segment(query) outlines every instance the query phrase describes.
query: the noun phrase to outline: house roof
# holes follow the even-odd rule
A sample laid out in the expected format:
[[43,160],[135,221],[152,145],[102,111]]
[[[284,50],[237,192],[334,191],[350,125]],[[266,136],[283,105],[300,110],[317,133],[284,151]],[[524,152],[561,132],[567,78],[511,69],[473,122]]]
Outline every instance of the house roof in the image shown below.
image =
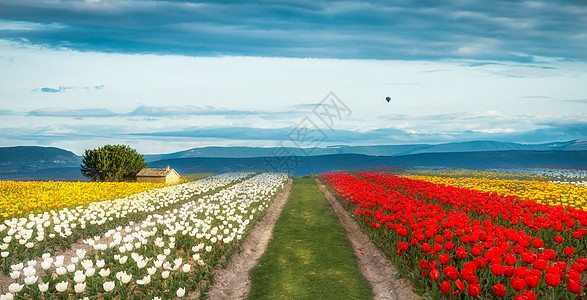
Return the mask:
[[175,171],[174,169],[160,168],[144,168],[135,176],[155,177],[164,177],[168,175],[170,173]]

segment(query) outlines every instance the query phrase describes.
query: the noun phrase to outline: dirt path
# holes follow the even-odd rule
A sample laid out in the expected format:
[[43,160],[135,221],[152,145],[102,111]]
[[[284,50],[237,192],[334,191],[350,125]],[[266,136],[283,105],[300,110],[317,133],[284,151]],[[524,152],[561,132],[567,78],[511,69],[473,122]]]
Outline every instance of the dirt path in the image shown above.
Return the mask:
[[371,282],[375,300],[390,300],[423,299],[412,292],[413,286],[406,278],[395,278],[396,269],[385,255],[360,229],[356,222],[350,217],[348,213],[342,206],[326,188],[322,182],[316,179],[318,185],[338,216],[343,226],[348,231],[348,236],[353,246],[355,254],[358,260],[358,264],[363,274]]
[[272,235],[275,224],[281,213],[286,202],[289,197],[293,180],[289,179],[283,190],[277,195],[275,201],[269,208],[266,215],[259,221],[247,237],[242,246],[241,251],[232,257],[226,269],[219,269],[216,274],[215,278],[215,282],[209,294],[211,300],[220,299],[245,299],[250,291],[251,281],[249,275],[251,269],[256,266],[261,256],[267,248],[270,239]]

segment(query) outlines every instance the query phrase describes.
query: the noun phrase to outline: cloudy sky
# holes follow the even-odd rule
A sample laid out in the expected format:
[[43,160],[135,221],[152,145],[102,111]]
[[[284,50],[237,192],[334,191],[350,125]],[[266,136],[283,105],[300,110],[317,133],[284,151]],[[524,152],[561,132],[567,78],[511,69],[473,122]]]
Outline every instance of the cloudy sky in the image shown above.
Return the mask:
[[[587,138],[587,2],[581,0],[543,1],[488,1],[466,0],[428,1],[267,1],[35,0],[1,0],[0,13],[0,146],[33,145],[61,147],[78,153],[109,143],[127,144],[143,153],[168,153],[193,147],[219,145],[275,146],[281,144],[306,146],[435,143],[481,140],[537,143]],[[300,143],[299,129],[318,129],[323,139],[316,144]],[[329,121],[319,112],[330,112]]]

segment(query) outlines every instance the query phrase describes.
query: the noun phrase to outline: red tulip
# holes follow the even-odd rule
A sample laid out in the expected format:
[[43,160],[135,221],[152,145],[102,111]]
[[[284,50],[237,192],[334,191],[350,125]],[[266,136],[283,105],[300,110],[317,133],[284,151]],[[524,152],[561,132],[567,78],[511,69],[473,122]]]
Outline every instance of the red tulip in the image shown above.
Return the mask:
[[440,286],[441,286],[441,292],[445,293],[446,294],[450,293],[451,289],[452,289],[451,286],[450,282],[446,281],[443,281]]
[[543,246],[544,242],[540,239],[536,239],[532,240],[532,245],[537,248],[539,248]]
[[481,291],[481,288],[479,284],[469,284],[467,290],[469,295],[475,297],[479,295]]
[[501,265],[497,264],[492,264],[490,268],[491,268],[492,273],[497,276],[503,275],[504,269]]
[[525,267],[518,267],[513,271],[515,271],[515,275],[520,278],[524,279],[526,276],[528,272],[528,269]]
[[463,291],[464,289],[464,282],[458,279],[455,281],[455,285],[459,288],[459,290]]
[[531,288],[537,287],[538,286],[540,282],[540,278],[536,276],[527,276],[525,279],[526,284]]
[[573,293],[578,294],[581,292],[581,285],[579,281],[579,283],[572,279],[569,279],[569,281],[567,285],[567,290]]
[[504,258],[505,263],[510,266],[511,266],[515,264],[517,259],[516,258],[514,254],[510,253],[508,253]]
[[515,273],[514,269],[509,266],[505,266],[503,269],[503,271],[504,275],[508,277],[512,277]]
[[478,269],[483,269],[485,267],[486,263],[485,259],[481,257],[478,257],[474,259],[475,265],[476,265]]
[[560,284],[560,278],[558,275],[551,273],[547,273],[545,277],[545,282],[550,286],[556,287],[557,286]]
[[428,267],[428,262],[425,260],[421,259],[419,262],[419,267],[422,269],[427,269]]
[[558,235],[554,238],[554,239],[556,243],[562,243],[564,240],[562,236]]
[[536,258],[536,254],[532,252],[524,252],[526,253],[522,253],[521,256],[523,262],[528,264],[533,262]]
[[450,255],[448,254],[443,254],[439,256],[440,262],[445,265],[449,263],[450,257]]
[[505,297],[506,293],[506,287],[502,284],[497,284],[493,286],[493,290],[496,296],[501,297]]
[[454,248],[454,243],[451,241],[449,241],[444,244],[444,248],[448,251],[452,251]]
[[436,269],[434,269],[430,271],[430,275],[431,279],[436,281],[438,280],[440,276],[440,272]]
[[512,288],[518,291],[522,290],[526,287],[526,283],[524,279],[521,279],[517,277],[512,277],[510,280],[510,282],[512,286]]
[[428,253],[431,249],[430,245],[427,243],[423,243],[421,247],[422,251]]
[[575,250],[574,248],[564,248],[564,251],[565,255],[569,256],[574,254]]
[[571,265],[572,270],[573,269],[574,269],[580,273],[581,273],[585,270],[587,266],[584,264],[580,262],[576,262]]
[[533,266],[535,269],[542,270],[546,269],[548,262],[546,260],[542,259],[538,259],[534,261]]

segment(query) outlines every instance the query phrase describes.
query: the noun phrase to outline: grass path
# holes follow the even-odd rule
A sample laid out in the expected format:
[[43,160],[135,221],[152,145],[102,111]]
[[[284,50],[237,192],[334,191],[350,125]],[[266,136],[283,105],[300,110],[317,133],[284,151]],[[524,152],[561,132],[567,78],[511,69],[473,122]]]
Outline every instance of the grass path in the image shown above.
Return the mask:
[[373,297],[370,284],[360,272],[352,247],[338,218],[311,177],[295,178],[290,197],[275,227],[272,239],[258,266],[251,271],[252,283],[249,299],[372,299]]

